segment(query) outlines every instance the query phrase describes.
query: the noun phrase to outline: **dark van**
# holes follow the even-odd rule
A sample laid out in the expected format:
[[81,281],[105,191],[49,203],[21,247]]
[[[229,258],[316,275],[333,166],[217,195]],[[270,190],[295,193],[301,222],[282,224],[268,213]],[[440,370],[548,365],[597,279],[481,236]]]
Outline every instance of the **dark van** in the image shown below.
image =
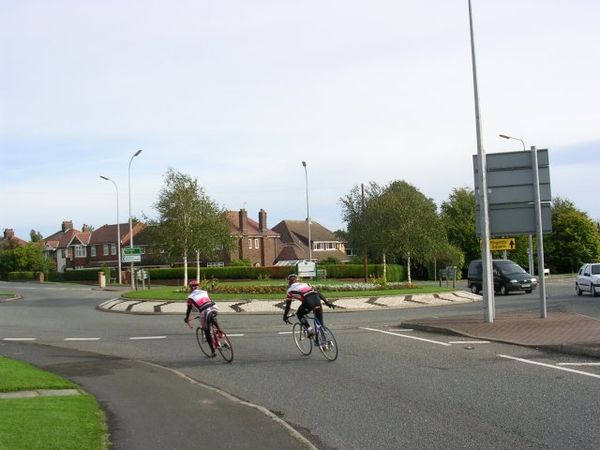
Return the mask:
[[[506,295],[510,292],[517,291],[523,291],[530,294],[537,286],[537,279],[512,260],[495,259],[492,261],[493,269],[494,292],[502,295]],[[475,260],[470,263],[468,271],[468,285],[472,293],[478,294],[482,289],[482,265],[481,260]]]

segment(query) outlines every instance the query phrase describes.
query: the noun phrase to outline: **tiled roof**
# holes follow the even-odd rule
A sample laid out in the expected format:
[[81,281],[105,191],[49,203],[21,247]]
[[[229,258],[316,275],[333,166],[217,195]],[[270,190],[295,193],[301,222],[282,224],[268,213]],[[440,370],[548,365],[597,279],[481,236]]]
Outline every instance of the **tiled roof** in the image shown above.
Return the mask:
[[115,243],[117,239],[117,233],[119,227],[121,241],[123,242],[124,237],[128,236],[129,230],[129,222],[126,223],[122,223],[117,226],[117,224],[106,224],[97,229],[93,231],[89,244],[94,245],[109,243]]
[[[259,223],[247,216],[247,235],[252,236],[259,236],[263,235],[275,237],[279,234],[269,229],[268,228],[264,234],[259,231]],[[239,224],[239,211],[227,211],[226,214],[228,221],[230,222],[230,226],[232,234],[241,234],[241,230]]]
[[[282,241],[287,243],[296,242],[299,240],[307,244],[308,242],[308,228],[306,220],[283,220],[273,227],[274,231],[280,234]],[[315,221],[311,221],[311,240],[314,242],[318,241],[335,242],[340,241],[336,238],[335,234]]]

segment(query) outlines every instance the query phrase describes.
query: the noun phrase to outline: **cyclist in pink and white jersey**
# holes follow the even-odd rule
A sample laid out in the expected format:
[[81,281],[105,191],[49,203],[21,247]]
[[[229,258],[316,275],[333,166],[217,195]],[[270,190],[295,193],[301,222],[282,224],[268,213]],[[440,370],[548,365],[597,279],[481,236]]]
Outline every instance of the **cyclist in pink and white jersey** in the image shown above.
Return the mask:
[[288,316],[292,300],[299,300],[301,304],[296,313],[299,320],[307,330],[309,335],[312,335],[313,331],[305,317],[310,311],[314,311],[315,316],[323,326],[324,325],[321,300],[330,308],[335,308],[335,305],[327,300],[323,295],[307,283],[299,282],[296,274],[290,274],[288,277],[288,285],[286,302],[283,317],[283,322],[290,324]]
[[216,353],[213,345],[212,338],[210,334],[210,324],[214,323],[220,332],[220,328],[216,318],[217,314],[217,309],[215,304],[210,298],[207,291],[201,290],[197,281],[194,280],[189,283],[189,288],[190,292],[187,299],[187,308],[184,322],[189,324],[189,317],[193,308],[199,313],[200,313],[201,325],[211,350],[211,357],[215,357]]

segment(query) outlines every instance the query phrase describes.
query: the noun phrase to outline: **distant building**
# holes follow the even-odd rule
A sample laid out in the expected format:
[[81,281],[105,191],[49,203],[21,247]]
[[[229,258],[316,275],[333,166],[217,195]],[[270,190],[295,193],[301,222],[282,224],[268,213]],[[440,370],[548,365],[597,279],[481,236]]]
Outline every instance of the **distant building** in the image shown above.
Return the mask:
[[15,236],[14,230],[10,228],[4,229],[3,238],[0,239],[0,250],[7,250],[25,246],[28,242]]
[[[309,259],[308,228],[306,220],[283,220],[273,227],[273,230],[280,235],[280,250],[276,259],[276,264],[281,265],[292,264],[296,262]],[[330,258],[334,258],[341,262],[348,262],[351,258],[346,254],[345,243],[336,238],[335,234],[315,221],[311,221],[311,237],[312,257],[313,261],[319,262]]]
[[225,264],[234,259],[246,259],[251,261],[253,266],[270,266],[274,265],[279,249],[278,244],[279,235],[275,232],[269,229],[267,223],[267,213],[262,208],[258,214],[258,222],[249,218],[245,209],[241,209],[238,211],[227,211],[227,215],[230,225],[231,235],[236,239],[236,245],[225,257]]

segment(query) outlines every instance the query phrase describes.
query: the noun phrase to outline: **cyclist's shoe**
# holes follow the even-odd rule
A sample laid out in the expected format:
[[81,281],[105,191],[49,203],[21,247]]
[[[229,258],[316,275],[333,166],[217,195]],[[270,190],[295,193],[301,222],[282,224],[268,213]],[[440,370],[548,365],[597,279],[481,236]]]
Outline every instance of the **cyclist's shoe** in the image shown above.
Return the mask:
[[210,356],[210,358],[214,358],[216,357],[216,353],[217,352],[213,351]]
[[310,338],[314,337],[315,335],[313,328],[309,326],[306,331],[307,331],[307,337]]

